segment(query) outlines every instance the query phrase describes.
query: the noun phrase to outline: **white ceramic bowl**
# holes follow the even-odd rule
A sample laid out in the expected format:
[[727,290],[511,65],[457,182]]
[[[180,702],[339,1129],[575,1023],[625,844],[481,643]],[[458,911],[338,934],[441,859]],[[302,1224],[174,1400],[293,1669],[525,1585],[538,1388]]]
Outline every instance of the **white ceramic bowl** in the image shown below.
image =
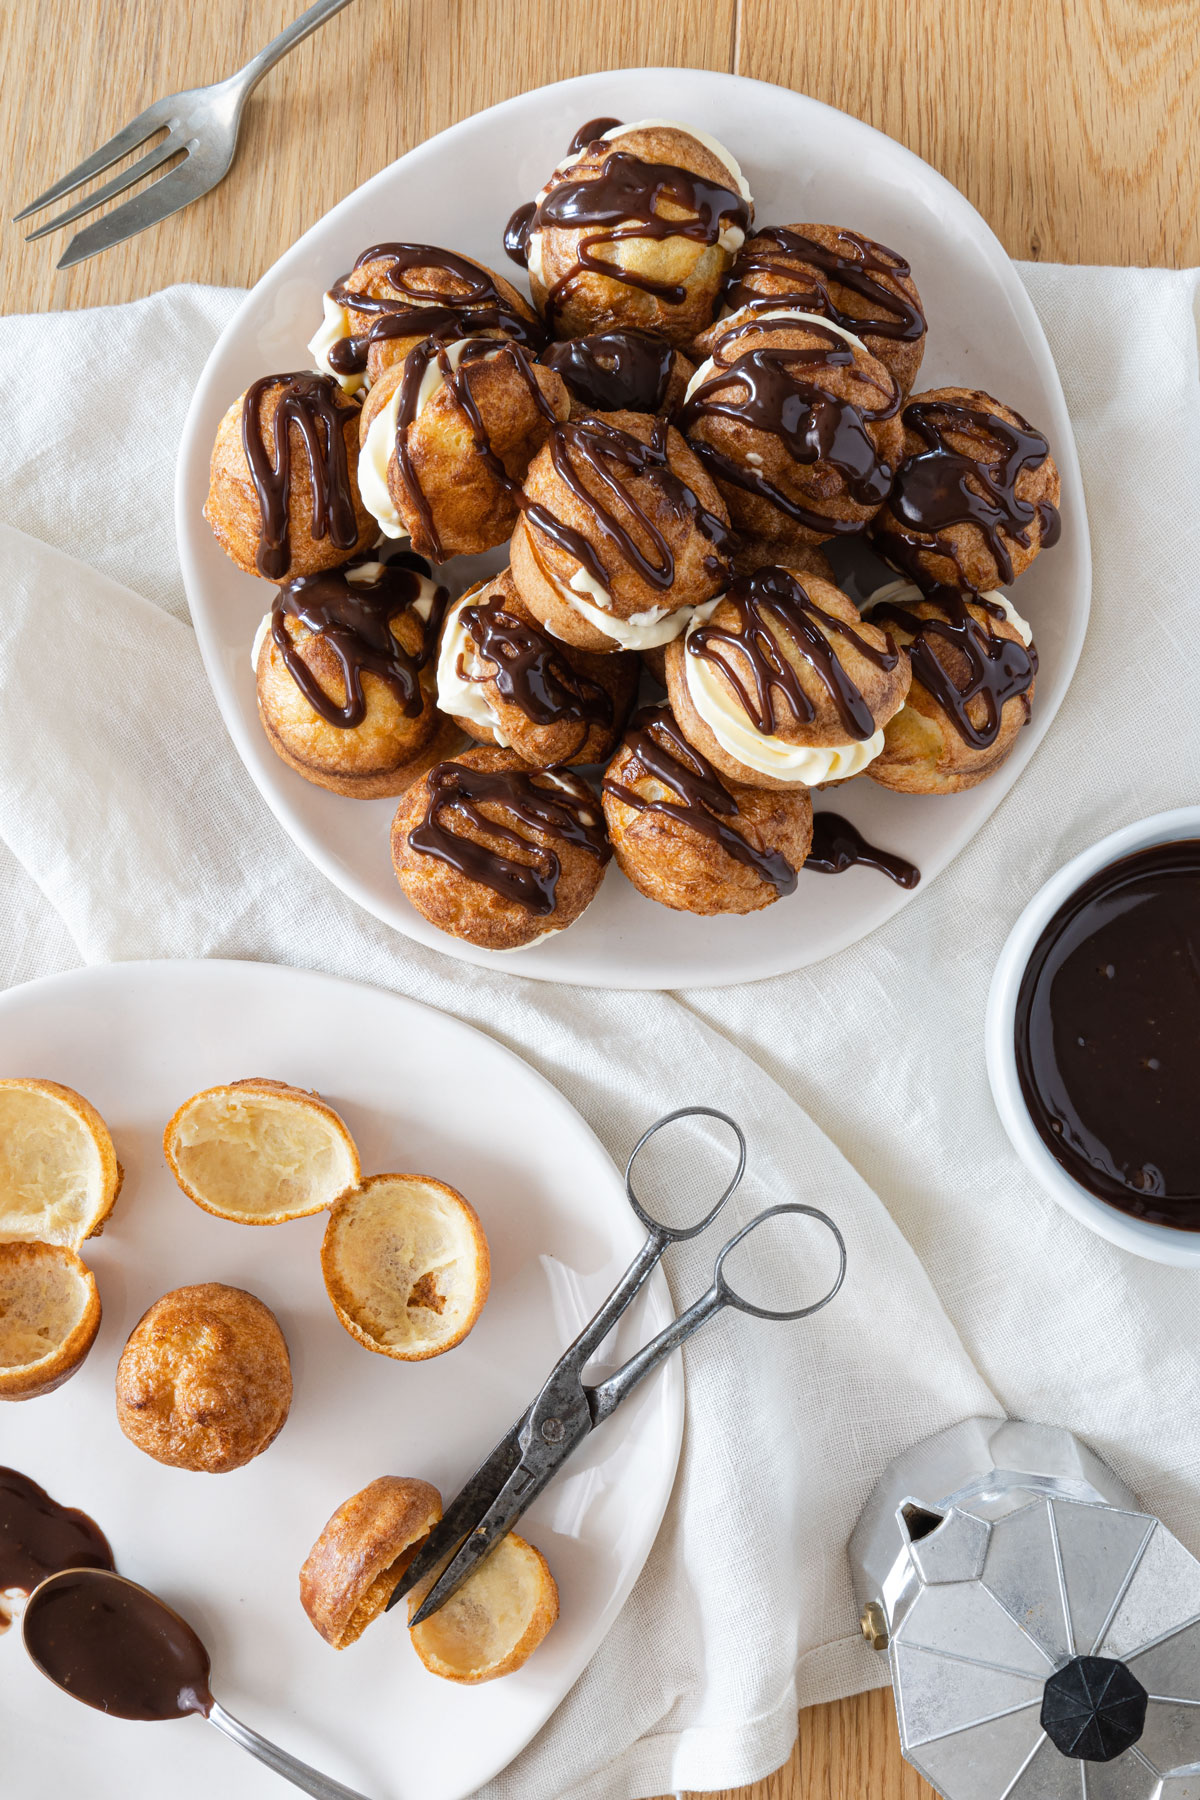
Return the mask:
[[1090,876],[1123,857],[1158,844],[1200,836],[1200,805],[1163,812],[1114,832],[1069,861],[1038,891],[1017,920],[1001,952],[990,988],[985,1028],[987,1066],[995,1104],[1010,1140],[1028,1170],[1063,1208],[1111,1243],[1148,1259],[1177,1266],[1200,1267],[1200,1234],[1145,1221],[1127,1215],[1089,1192],[1057,1161],[1038,1134],[1022,1095],[1015,1056],[1015,1008],[1020,984],[1034,946],[1054,914]]

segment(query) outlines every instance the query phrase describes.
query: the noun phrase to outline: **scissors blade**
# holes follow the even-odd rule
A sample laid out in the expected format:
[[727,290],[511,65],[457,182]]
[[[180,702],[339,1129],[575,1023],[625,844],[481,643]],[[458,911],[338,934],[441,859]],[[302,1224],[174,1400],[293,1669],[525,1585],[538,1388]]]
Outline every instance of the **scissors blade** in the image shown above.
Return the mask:
[[385,1610],[390,1610],[415,1586],[429,1578],[495,1500],[520,1461],[520,1434],[525,1417],[513,1425],[456,1496],[407,1568],[389,1598]]
[[541,1453],[534,1462],[524,1458],[495,1500],[487,1509],[448,1563],[410,1621],[410,1628],[424,1622],[450,1600],[481,1561],[515,1525],[527,1507],[542,1491],[570,1453],[571,1446],[566,1451],[557,1445],[553,1453]]

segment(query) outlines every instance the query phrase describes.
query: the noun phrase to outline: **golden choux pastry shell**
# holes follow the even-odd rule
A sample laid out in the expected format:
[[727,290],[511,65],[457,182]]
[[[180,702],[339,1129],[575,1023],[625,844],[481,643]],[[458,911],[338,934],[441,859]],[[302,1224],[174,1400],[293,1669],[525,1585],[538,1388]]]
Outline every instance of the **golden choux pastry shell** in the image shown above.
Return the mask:
[[184,1102],[166,1126],[163,1151],[176,1180],[186,1195],[204,1210],[244,1224],[270,1225],[322,1211],[361,1179],[358,1151],[342,1118],[316,1095],[277,1081],[255,1078],[205,1090]]
[[338,1507],[326,1524],[299,1573],[300,1600],[314,1627],[336,1650],[347,1648],[384,1611],[393,1591],[418,1548],[442,1516],[441,1496],[435,1486],[418,1478],[387,1476],[378,1478]]
[[94,1107],[73,1089],[45,1079],[11,1078],[0,1080],[0,1240],[40,1241],[76,1249],[88,1237],[100,1234],[120,1191],[123,1176],[106,1123]]
[[[559,1609],[558,1589],[544,1556],[532,1545],[512,1532],[502,1539],[443,1607],[425,1622],[409,1629],[412,1643],[423,1664],[433,1673],[462,1684],[477,1684],[514,1672],[525,1663],[556,1621]],[[423,1584],[408,1598],[411,1617],[430,1584]]]
[[48,1393],[66,1381],[82,1363],[94,1342],[102,1317],[96,1279],[72,1249],[59,1244],[36,1242],[0,1242],[0,1400],[24,1400]]

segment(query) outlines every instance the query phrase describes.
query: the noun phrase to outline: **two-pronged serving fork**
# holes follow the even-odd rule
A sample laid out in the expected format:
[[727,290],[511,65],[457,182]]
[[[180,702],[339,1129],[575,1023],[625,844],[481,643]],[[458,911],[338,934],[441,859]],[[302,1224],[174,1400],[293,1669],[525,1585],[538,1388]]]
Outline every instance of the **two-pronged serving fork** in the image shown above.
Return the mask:
[[245,101],[264,75],[288,52],[347,4],[350,0],[318,0],[240,70],[220,83],[186,90],[153,103],[112,138],[14,216],[18,221],[66,196],[164,130],[167,136],[116,176],[29,234],[30,241],[76,221],[181,153],[184,159],[125,203],[73,237],[56,267],[63,270],[122,242],[175,213],[213,189],[228,172],[235,155]]

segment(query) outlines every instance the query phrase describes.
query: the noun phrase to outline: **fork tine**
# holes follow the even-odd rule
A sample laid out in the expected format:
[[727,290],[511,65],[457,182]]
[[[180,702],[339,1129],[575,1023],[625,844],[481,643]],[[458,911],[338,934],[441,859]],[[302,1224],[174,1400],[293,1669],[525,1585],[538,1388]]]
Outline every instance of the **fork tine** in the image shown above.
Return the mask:
[[146,189],[89,226],[73,238],[55,267],[60,270],[69,268],[108,248],[115,246],[185,207],[217,185],[227,171],[227,163],[212,177],[199,171],[197,157],[189,156],[185,161],[152,183]]
[[27,235],[25,241],[32,242],[73,222],[120,193],[184,148],[172,133],[161,143],[105,184]]
[[102,146],[12,217],[17,222],[49,205],[107,168],[115,161],[138,147],[155,131],[164,128],[169,121],[171,101],[158,101],[139,115]]

